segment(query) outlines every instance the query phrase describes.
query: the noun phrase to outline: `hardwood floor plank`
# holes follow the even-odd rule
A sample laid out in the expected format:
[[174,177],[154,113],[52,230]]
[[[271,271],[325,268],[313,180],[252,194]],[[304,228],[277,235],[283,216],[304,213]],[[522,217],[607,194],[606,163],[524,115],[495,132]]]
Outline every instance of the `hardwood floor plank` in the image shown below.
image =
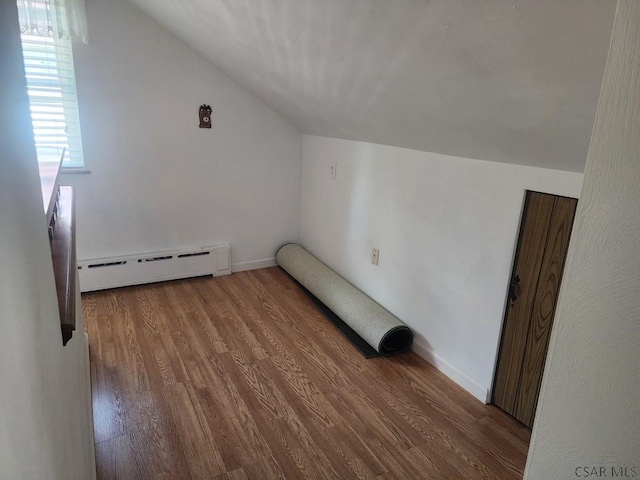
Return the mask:
[[187,387],[183,384],[178,384],[162,389],[162,397],[167,409],[168,415],[175,424],[176,432],[188,432],[188,435],[179,434],[170,438],[174,442],[173,449],[182,449],[192,478],[205,478],[222,474],[227,470],[222,457],[218,443],[218,432],[210,428],[199,405],[193,403]]
[[230,351],[228,355],[222,356],[223,363],[230,376],[235,379],[234,384],[238,389],[243,399],[249,404],[250,408],[259,411],[264,411],[267,415],[275,420],[279,418],[284,414],[282,406],[274,396],[270,381],[263,372],[256,364],[251,364],[241,352],[237,351]]
[[119,381],[117,372],[113,369],[107,367],[103,367],[99,362],[90,362],[91,375],[92,395],[94,407],[94,433],[96,442],[99,442],[121,436],[124,432],[124,424],[122,404],[122,393],[119,388]]
[[250,480],[271,480],[284,479],[286,478],[280,467],[273,457],[270,454],[269,456],[263,457],[256,462],[252,464],[245,466],[244,469]]
[[419,465],[412,463],[405,457],[404,453],[406,450],[397,448],[382,438],[373,438],[366,441],[379,460],[383,464],[387,474],[392,476],[392,478],[403,479],[427,479],[431,478],[426,473],[422,471]]
[[387,417],[378,409],[374,407],[370,410],[372,403],[367,399],[359,397],[360,392],[354,389],[337,391],[332,394],[326,394],[326,396],[335,409],[351,425],[357,433],[366,439],[378,439],[395,448],[404,450],[412,447],[413,444],[396,425],[393,425]]
[[178,478],[187,480],[193,478],[188,468],[188,461],[180,445],[173,439],[175,434],[175,426],[169,422],[163,424],[163,430],[141,431],[134,431],[129,434],[130,439],[129,454],[133,456],[136,468],[136,476],[128,477],[142,480],[153,480],[160,479],[173,480]]
[[287,403],[292,406],[298,415],[302,417],[310,416],[329,427],[334,425],[327,411],[328,403],[319,401],[321,399],[319,389],[313,384],[292,359],[286,360],[281,357],[271,357],[271,363],[262,364],[268,376],[287,398]]
[[322,436],[327,437],[329,441],[336,444],[336,448],[340,448],[340,454],[344,453],[351,452],[352,458],[349,462],[363,462],[373,474],[378,474],[386,472],[387,468],[379,459],[376,453],[367,444],[366,439],[371,437],[361,435],[344,419],[336,419],[333,427],[328,428],[315,422],[316,428]]
[[339,479],[340,477],[328,460],[319,450],[311,439],[307,431],[291,417],[274,419],[262,414],[261,431],[271,431],[270,440],[275,444],[274,453],[279,461],[284,465],[289,464],[289,468],[285,472],[285,478],[303,478],[311,480],[330,479]]
[[244,468],[240,468],[229,472],[215,477],[215,479],[220,480],[250,480],[250,476],[249,478]]
[[171,333],[171,337],[177,353],[183,364],[186,374],[185,383],[188,383],[195,388],[205,388],[209,383],[206,379],[206,373],[205,375],[206,366],[202,364],[202,357],[193,351],[199,347],[199,342],[195,339],[193,339],[190,331],[187,329],[183,331],[176,331]]
[[[216,411],[215,392],[210,389],[206,388],[193,391],[195,400],[204,419],[215,436],[219,452],[226,469],[231,470],[255,463],[265,456],[270,456],[271,452],[267,443],[258,429],[254,419],[247,408],[239,408],[234,412],[227,412],[223,415]],[[222,431],[221,435],[215,434]]]
[[[230,338],[226,338],[221,334],[216,326],[219,322],[217,314],[213,308],[211,314],[208,313],[209,305],[210,300],[200,295],[197,290],[198,282],[193,284],[184,282],[180,282],[176,287],[172,298],[175,301],[171,303],[178,308],[182,308],[185,313],[186,329],[196,331],[199,337],[207,340],[212,352],[221,353],[228,351],[229,349],[227,342],[233,340]],[[195,279],[201,282],[201,279]]]
[[412,352],[389,358],[364,359],[281,269],[272,268],[217,278],[201,278],[87,294],[82,297],[90,345],[92,393],[99,479],[224,479],[228,480],[295,479],[508,479],[521,478],[531,432],[496,408],[482,404]]
[[[265,280],[267,276],[261,271],[249,271],[247,281],[253,278],[253,285],[262,285],[265,291],[277,302],[285,306],[289,311],[293,312],[298,320],[304,320],[295,323],[309,336],[322,340],[322,345],[328,348],[332,357],[341,364],[347,363],[359,371],[364,371],[366,359],[360,355],[354,355],[353,347],[343,334],[336,335],[338,331],[336,327],[331,324],[299,287],[293,291],[287,291]],[[289,281],[294,282],[289,277]]]
[[[135,478],[145,478],[138,474],[131,441],[128,435],[121,435],[121,436],[102,441],[96,444],[96,461],[100,466],[97,476],[98,480],[123,480]],[[147,475],[146,478],[151,478]]]
[[343,440],[343,430],[334,425],[329,427],[325,425],[320,425],[316,419],[309,419],[305,423],[316,444],[322,451],[326,457],[331,463],[336,471],[340,473],[341,478],[367,479],[374,478],[377,472],[381,472],[384,470],[376,459],[369,464],[351,447],[350,442]]

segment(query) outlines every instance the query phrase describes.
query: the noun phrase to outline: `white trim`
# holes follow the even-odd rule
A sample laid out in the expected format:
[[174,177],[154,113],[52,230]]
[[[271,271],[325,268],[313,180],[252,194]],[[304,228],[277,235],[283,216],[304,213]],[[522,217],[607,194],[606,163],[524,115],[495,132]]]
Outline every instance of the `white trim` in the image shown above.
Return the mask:
[[260,269],[265,268],[272,267],[277,265],[275,257],[269,258],[249,261],[234,263],[232,265],[231,271],[233,273],[250,270]]
[[445,360],[433,352],[430,348],[420,344],[414,339],[412,350],[418,355],[427,361],[436,368],[483,403],[489,404],[489,389],[482,386]]

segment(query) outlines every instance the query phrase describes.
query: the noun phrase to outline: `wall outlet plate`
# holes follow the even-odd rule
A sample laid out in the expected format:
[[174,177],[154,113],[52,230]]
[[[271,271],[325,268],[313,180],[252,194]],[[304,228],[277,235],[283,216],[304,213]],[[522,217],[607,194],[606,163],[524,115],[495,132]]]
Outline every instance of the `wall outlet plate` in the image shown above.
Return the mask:
[[379,261],[379,249],[374,249],[376,248],[372,249],[371,260],[371,262],[372,264],[377,266]]

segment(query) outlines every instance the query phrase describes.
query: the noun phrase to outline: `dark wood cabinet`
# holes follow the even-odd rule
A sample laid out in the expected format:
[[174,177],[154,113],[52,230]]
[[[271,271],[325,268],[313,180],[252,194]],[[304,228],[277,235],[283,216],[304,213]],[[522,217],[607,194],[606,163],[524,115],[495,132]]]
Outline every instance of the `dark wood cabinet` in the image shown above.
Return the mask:
[[68,186],[61,186],[57,188],[53,214],[50,223],[50,243],[59,309],[63,346],[71,339],[76,325],[76,296],[77,288],[76,283],[77,273],[75,245],[75,201],[73,188]]
[[69,186],[59,186],[58,179],[61,166],[62,155],[39,158],[39,170],[44,207],[48,226],[50,244],[59,310],[62,339],[63,346],[71,339],[76,327],[76,296],[79,295],[77,283],[77,265],[75,244],[75,200],[73,188]]

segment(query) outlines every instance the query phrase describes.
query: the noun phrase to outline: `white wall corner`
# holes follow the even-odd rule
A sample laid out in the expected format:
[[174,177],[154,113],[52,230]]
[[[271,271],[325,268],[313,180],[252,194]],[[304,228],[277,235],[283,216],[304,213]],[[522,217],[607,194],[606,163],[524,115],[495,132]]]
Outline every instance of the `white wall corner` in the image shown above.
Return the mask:
[[428,347],[424,345],[418,340],[414,339],[412,350],[419,356],[427,361],[437,369],[463,388],[472,395],[483,403],[488,404],[489,400],[490,389],[482,386],[476,382],[450,363],[435,353]]

